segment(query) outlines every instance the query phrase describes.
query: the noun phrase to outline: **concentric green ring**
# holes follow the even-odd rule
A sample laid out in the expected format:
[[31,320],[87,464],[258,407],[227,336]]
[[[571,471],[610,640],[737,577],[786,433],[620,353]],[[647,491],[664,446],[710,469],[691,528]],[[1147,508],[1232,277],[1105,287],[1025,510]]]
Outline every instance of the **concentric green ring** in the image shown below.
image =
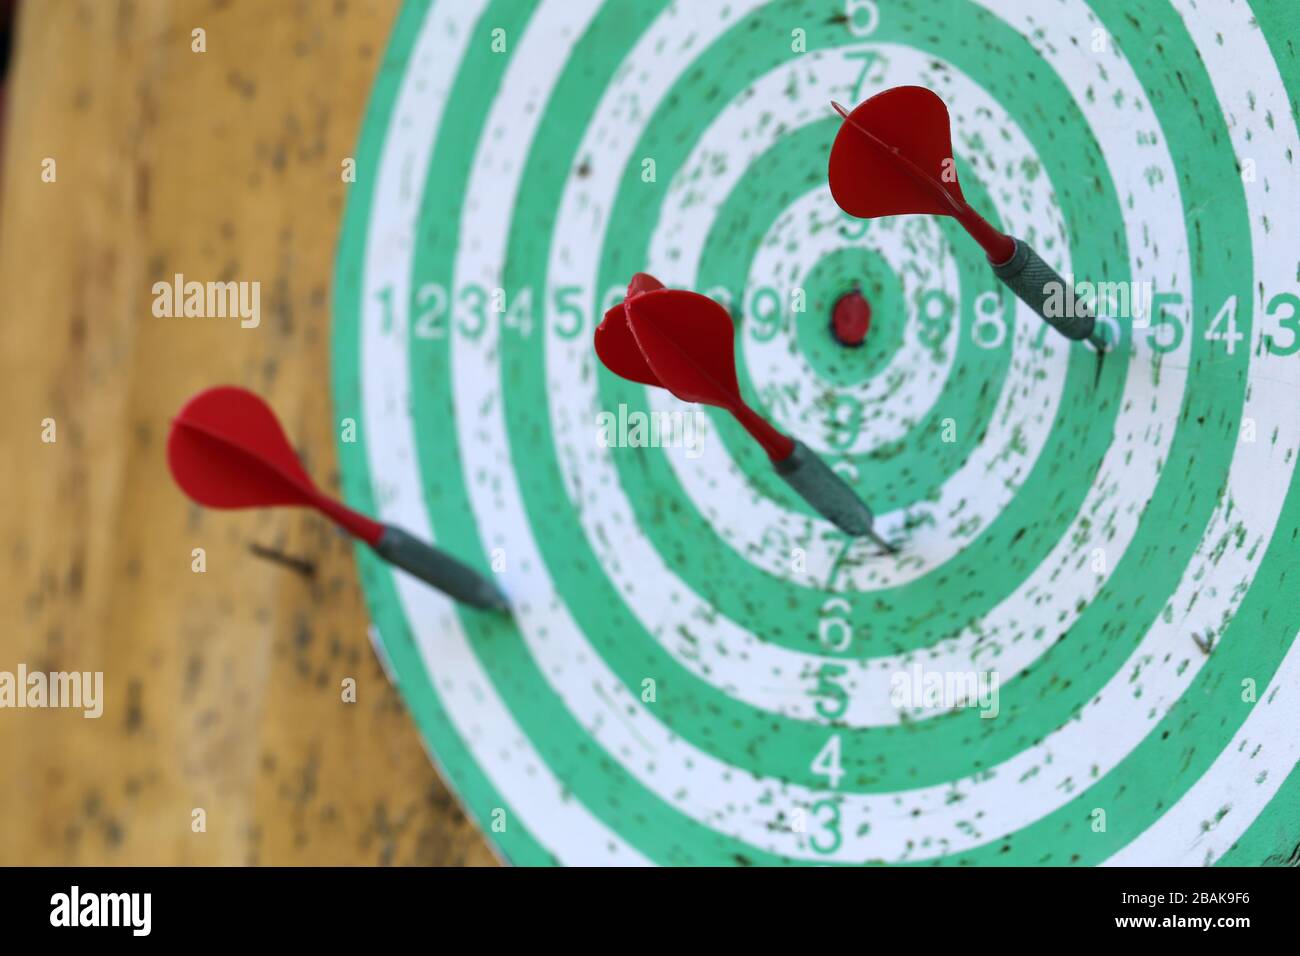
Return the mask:
[[[1110,441],[1108,428],[1119,408],[1113,399],[1121,383],[1118,376],[1107,376],[1094,388],[1092,355],[1075,348],[1052,435],[1014,501],[988,529],[977,529],[956,559],[906,585],[873,593],[847,616],[862,640],[842,656],[876,656],[914,651],[956,633],[1000,602],[1061,538],[1079,510],[1095,469]],[[669,555],[679,576],[727,617],[777,645],[822,654],[814,628],[825,595],[792,582],[774,580],[719,540],[688,499],[663,455],[615,457],[641,528],[660,554]],[[1018,121],[1043,160],[1068,224],[1076,224],[1071,258],[1079,275],[1124,275],[1128,256],[1120,206],[1093,135],[1063,86],[1049,75],[1030,90],[1020,83],[985,84]],[[662,181],[682,166],[705,120],[689,89],[737,89],[789,59],[789,49],[764,40],[759,30],[735,30],[716,45],[720,48],[687,75],[648,123],[632,155],[655,157]],[[620,239],[606,245],[597,287],[602,289],[643,262],[663,192],[645,188],[636,169],[629,169],[619,191],[608,233]],[[987,14],[976,14],[989,45],[973,49],[947,34],[933,38],[929,51],[971,76],[999,76],[1009,63],[1037,62],[1029,43]],[[927,465],[942,444],[934,428],[920,454],[908,455],[901,464],[867,462],[859,463],[859,486],[888,502],[905,496],[912,483],[929,490]],[[725,422],[717,423],[746,474],[779,503],[790,500],[760,454]],[[977,378],[973,371],[948,406],[936,405],[938,415],[968,421],[970,407],[996,400],[999,381]],[[602,407],[644,408],[644,389],[600,372]],[[844,42],[844,35],[832,26],[808,31],[808,50]],[[906,28],[883,24],[873,40],[897,43],[908,39]],[[1082,233],[1106,237],[1105,245],[1081,244]],[[1068,413],[1070,409],[1087,406],[1095,411],[1085,419]],[[1080,190],[1079,166],[1096,172]],[[969,250],[970,241],[953,233],[952,247]],[[894,489],[886,484],[892,470],[904,468]],[[1074,475],[1074,481],[1062,488],[1057,473]],[[990,288],[988,274],[972,290]],[[790,14],[800,20],[812,14],[799,10]],[[972,181],[972,198],[979,197],[978,181]],[[963,338],[962,350],[978,352]],[[982,430],[968,427],[978,441]]]
[[[807,309],[793,317],[793,334],[797,347],[820,376],[835,385],[855,385],[878,374],[901,345],[905,304],[901,284],[878,252],[867,249],[844,248],[821,258],[813,268],[805,281]],[[828,318],[841,298],[853,292],[862,295],[871,306],[872,318],[866,338],[855,348],[847,348],[835,339]]]
[[[957,305],[958,349],[943,392],[905,437],[885,444],[866,455],[846,453],[834,459],[850,463],[859,476],[849,482],[877,513],[898,509],[936,497],[939,486],[966,460],[987,430],[1011,356],[1011,336],[994,350],[974,347],[970,336],[975,298],[983,291],[999,292],[998,284],[975,246],[950,219],[935,220],[956,260],[960,289],[970,290]],[[774,220],[790,197],[782,183],[802,184],[794,177],[793,168],[803,168],[808,179],[825,180],[818,161],[828,153],[834,130],[828,120],[790,134],[769,152],[780,155],[756,161],[720,209],[701,258],[699,286],[706,288],[744,289],[751,261],[769,221]],[[714,411],[712,423],[727,452],[763,494],[791,511],[810,515],[812,510],[775,475],[761,452],[728,414]],[[998,223],[999,216],[976,171],[957,156],[966,194]],[[738,376],[745,395],[754,396],[769,415],[774,411],[753,382],[739,340],[736,348]],[[944,419],[952,416],[958,408],[962,424],[953,443],[941,441]],[[1003,322],[1014,325],[1012,297],[1002,295]],[[882,310],[875,326],[891,327],[891,315]],[[869,428],[876,409],[864,409],[862,428]],[[738,324],[738,340],[747,334],[743,313]],[[918,447],[927,449],[923,457],[905,453]],[[903,313],[892,317],[895,328]]]
[[[598,563],[574,518],[555,505],[566,498],[558,467],[549,468],[550,448],[543,448],[520,479],[526,505],[549,571],[561,593],[585,596],[570,603],[576,621],[607,663],[631,687],[651,673],[677,704],[663,719],[678,734],[721,759],[760,774],[816,787],[808,760],[823,745],[827,731],[819,724],[782,720],[739,703],[680,668],[624,608],[617,593],[587,572]],[[912,726],[843,730],[845,776],[839,791],[871,793],[934,784],[975,772],[1014,754],[1067,719],[1093,695],[1114,669],[1100,669],[1065,694],[1047,653],[1044,665],[1022,680],[1005,683],[1002,718],[984,722],[971,710]],[[824,594],[773,582],[718,543],[685,500],[673,505],[664,488],[676,485],[662,453],[614,456],[641,527],[676,572],[727,616],[773,642],[819,653],[814,624]],[[636,240],[657,220],[637,168],[628,169],[611,220],[597,289],[637,270],[644,245]],[[510,338],[502,346],[504,377],[513,385],[504,398],[510,433],[535,434],[547,430],[547,389],[541,353],[537,347]],[[770,68],[789,51],[754,49],[756,32],[742,22],[726,34],[686,77],[706,90],[725,80],[740,87]],[[646,136],[632,151],[632,156],[654,156],[665,182],[680,165],[693,143],[687,133],[701,124],[697,116],[679,115],[691,102],[684,89],[665,98],[665,107],[648,119]],[[537,238],[550,235],[549,220],[524,208],[517,214],[539,228],[512,231],[507,285],[537,287],[543,275],[529,275],[522,264],[531,260],[542,270],[549,258]],[[560,161],[534,149],[520,194],[549,210],[558,205],[559,185],[527,180],[534,165],[562,168]],[[902,589],[914,595],[907,613],[921,619],[933,612],[936,594],[943,594],[947,568]],[[602,406],[632,405],[641,388],[606,375],[602,379]],[[1082,353],[1072,365],[1064,408],[1073,392],[1092,387],[1092,357]],[[879,629],[898,624],[879,595],[873,595],[869,610],[855,615]],[[981,564],[976,571],[1014,587],[990,552],[968,559],[971,546],[958,560]],[[1052,461],[1051,448],[1071,456],[1069,430],[1060,426],[1040,461]],[[931,632],[917,626],[897,638],[921,646],[952,631]],[[1059,513],[1062,527],[1072,518],[1087,487],[1081,482],[1066,499],[1074,507]],[[1121,661],[1129,647],[1119,640],[1106,649]],[[538,134],[538,143],[566,143],[568,136]],[[914,765],[918,743],[929,752],[924,767]],[[665,473],[664,485],[648,484],[657,470]],[[810,31],[809,50],[819,48],[820,38]],[[793,590],[801,592],[798,606],[787,595]],[[1061,110],[1069,100],[1061,89]],[[1044,705],[1046,687],[1055,690]]]
[[[1235,675],[1248,670],[1264,683],[1296,632],[1297,612],[1271,602],[1284,586],[1289,562],[1284,541],[1297,530],[1298,504],[1292,488],[1274,541],[1261,565],[1256,585],[1220,637],[1220,645],[1174,710],[1119,767],[1091,787],[1080,781],[1080,796],[1035,825],[947,862],[1095,862],[1124,844],[1152,820],[1207,767],[1247,713],[1233,692]],[[1163,580],[1180,573],[1210,504],[1203,492],[1231,455],[1230,439],[1185,440],[1181,429],[1163,472],[1161,487],[1179,485],[1187,497],[1176,504],[1170,494],[1156,494],[1149,513],[1163,517],[1156,528],[1148,517],[1123,562],[1143,565],[1143,575],[1127,573],[1109,588],[1070,633],[1069,654],[1088,655],[1100,641],[1104,653],[1072,668],[1055,650],[1015,686],[1020,693],[1031,689],[1029,709],[1019,727],[1008,717],[984,741],[966,736],[976,765],[986,765],[992,749],[1016,736],[1011,753],[1034,740],[1034,724],[1049,728],[1060,723],[1042,712],[1055,710],[1050,698],[1092,670],[1104,677],[1161,607],[1146,596],[1170,593],[1150,562],[1163,561],[1169,569]],[[743,854],[747,861],[771,860],[684,818],[650,795],[611,761],[587,758],[586,736],[555,697],[510,626],[484,624],[479,616],[463,615],[476,652],[536,746],[584,804],[650,856],[664,862],[724,862]],[[449,391],[445,347],[412,341],[412,376],[419,392],[414,408],[429,507],[441,541],[457,543],[467,554],[483,554],[461,482],[457,442],[444,429],[453,398]],[[416,703],[417,717],[476,816],[486,816],[484,801],[497,800],[455,738],[441,729],[436,694],[410,650],[388,576],[369,565],[367,585],[390,655],[415,684],[402,686]],[[1203,69],[1179,74],[1196,96],[1181,103],[1153,96],[1178,169],[1188,186],[1232,181],[1233,158],[1219,117],[1204,134],[1197,128],[1207,120],[1190,104],[1215,102]],[[557,142],[546,134],[581,129],[584,107],[573,105],[588,84],[608,82],[622,55],[647,21],[605,11],[583,40],[552,99],[557,118],[544,120],[538,144]],[[447,184],[464,180],[440,175],[462,173],[482,128],[473,118],[486,112],[452,109],[427,178],[420,258],[413,271],[422,279],[438,273],[424,243],[443,246],[449,261],[456,239],[432,213],[458,212]],[[367,216],[350,205],[340,258],[335,398],[342,414],[359,414],[355,348],[357,315],[355,266]],[[600,589],[581,601],[578,596],[594,568],[565,582],[554,570],[584,556],[554,543],[548,531],[565,529],[563,515],[547,521],[542,512],[566,501],[563,489],[524,479],[525,500],[552,574],[575,609],[585,602],[618,604],[618,595]],[[512,436],[521,436],[521,447],[550,449],[547,438],[535,444],[524,436],[546,434],[545,417],[525,407],[537,397],[525,390],[545,378],[537,374],[537,346],[506,340],[503,351],[505,395]],[[1213,419],[1226,436],[1234,435],[1244,375],[1202,374],[1209,350],[1198,337],[1193,344],[1193,371],[1181,421]],[[635,625],[619,634],[600,626],[629,623],[627,613],[578,619],[586,635],[620,674],[629,675],[652,642]],[[893,756],[901,765],[897,786],[913,786],[931,776],[953,747],[914,735],[956,723],[940,718],[904,731],[912,740]],[[1149,90],[1157,89],[1171,62],[1196,63],[1196,55],[1176,17],[1154,18],[1164,43],[1133,64]],[[1249,261],[1222,262],[1197,261],[1196,301],[1216,301],[1224,290],[1244,288],[1249,302]],[[465,65],[451,98],[457,106],[487,106],[496,87],[483,80],[500,74],[497,64],[486,59]],[[512,236],[506,283],[521,285],[534,273],[525,263],[546,263],[546,230],[525,238],[517,228]],[[349,499],[373,506],[363,446],[340,446]],[[539,184],[552,201],[559,192],[557,170],[571,168],[544,149],[531,156],[525,182]],[[790,748],[793,722],[778,722],[764,739],[750,737],[736,764],[753,770],[752,750]],[[1135,48],[1150,22],[1130,23],[1117,5],[1097,3],[1107,26]],[[714,701],[701,691],[694,706],[672,689],[674,704],[687,716],[710,721],[733,735],[739,731],[710,709]],[[1102,835],[1088,831],[1088,808],[1100,803],[1127,807],[1123,822]],[[1216,224],[1240,248],[1249,248],[1244,212],[1238,201],[1236,213],[1216,209]],[[497,838],[512,858],[533,863],[541,853],[528,835],[517,832]],[[845,768],[861,784],[863,763],[849,758],[895,734],[880,730],[872,741],[845,741]],[[367,134],[372,158],[389,108],[378,90]],[[516,3],[495,6],[481,23],[524,22]],[[720,739],[701,724],[690,728],[705,750]],[[1169,738],[1198,741],[1190,756],[1165,743]],[[520,209],[517,219],[543,226],[548,216]],[[919,11],[905,4],[914,16],[912,31],[924,32],[930,24]],[[1227,640],[1240,630],[1253,636],[1263,630],[1265,640]],[[404,22],[423,16],[423,4],[407,7]],[[1188,488],[1194,464],[1207,478]],[[1040,700],[1032,701],[1035,676],[1049,672],[1038,684]],[[1082,377],[1075,362],[1066,391]],[[406,55],[397,43],[391,53],[399,64]],[[1147,587],[1122,587],[1144,576]],[[807,11],[785,8],[780,19]],[[541,209],[553,209],[554,203],[539,199]],[[764,766],[760,770],[780,776],[778,768]],[[461,137],[449,136],[459,121]],[[651,654],[652,667],[665,663]],[[1127,795],[1140,791],[1143,803]],[[1224,397],[1223,381],[1233,383]],[[1190,201],[1184,188],[1185,212]]]

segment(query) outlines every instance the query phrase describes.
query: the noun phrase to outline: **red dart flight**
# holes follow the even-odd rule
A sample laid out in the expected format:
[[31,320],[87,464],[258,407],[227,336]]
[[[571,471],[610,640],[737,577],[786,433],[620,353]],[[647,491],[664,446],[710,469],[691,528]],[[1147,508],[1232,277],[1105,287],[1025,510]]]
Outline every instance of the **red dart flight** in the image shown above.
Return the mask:
[[711,298],[686,290],[668,289],[651,276],[640,272],[632,279],[625,300],[608,310],[595,332],[594,347],[602,363],[617,376],[646,385],[665,388],[681,400],[726,408],[764,449],[779,475],[825,518],[850,535],[869,535],[888,551],[895,550],[873,531],[873,514],[846,483],[805,445],[781,433],[750,407],[741,397],[734,364],[734,327],[729,313]]
[[667,289],[654,277],[639,272],[629,285],[627,299],[610,309],[595,334],[595,348],[604,365],[616,374],[636,382],[665,388],[683,401],[713,405],[730,411],[775,462],[790,457],[794,441],[778,431],[746,404],[740,394],[734,366],[734,327],[729,313],[714,300],[691,291]]
[[350,533],[373,545],[382,537],[384,526],[320,493],[306,473],[269,405],[256,394],[235,386],[219,386],[198,393],[181,410],[174,421],[167,445],[168,465],[178,485],[197,503],[220,509],[290,505],[316,507]]
[[195,503],[223,509],[285,505],[313,507],[368,545],[380,556],[462,602],[485,609],[508,610],[509,605],[497,586],[476,571],[396,527],[372,520],[320,492],[307,475],[270,406],[255,393],[231,385],[207,389],[191,398],[174,419],[167,446],[168,465],[177,484]]
[[1089,341],[1102,354],[1107,344],[1095,331],[1095,316],[1088,310],[1075,308],[1073,315],[1058,315],[1048,306],[1054,286],[1061,291],[1066,283],[1026,242],[996,230],[966,202],[958,181],[951,143],[950,122],[947,107],[937,94],[921,86],[900,86],[876,94],[849,112],[837,103],[831,104],[845,120],[834,140],[829,160],[828,176],[832,197],[847,214],[866,219],[909,213],[953,216],[980,245],[995,273],[1014,294],[1068,339]]

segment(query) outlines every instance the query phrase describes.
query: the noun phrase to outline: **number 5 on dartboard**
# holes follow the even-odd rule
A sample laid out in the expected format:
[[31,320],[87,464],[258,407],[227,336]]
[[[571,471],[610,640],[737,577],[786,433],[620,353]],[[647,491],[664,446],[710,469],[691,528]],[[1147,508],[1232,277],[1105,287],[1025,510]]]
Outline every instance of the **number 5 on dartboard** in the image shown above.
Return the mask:
[[815,686],[810,693],[817,700],[815,708],[819,715],[829,720],[841,718],[847,710],[849,701],[848,693],[844,687],[836,682],[847,674],[847,668],[841,664],[824,663],[817,669]]
[[550,326],[560,338],[566,340],[576,339],[582,332],[585,324],[585,317],[582,304],[586,299],[585,291],[579,286],[568,285],[558,287],[554,290],[552,300],[552,312],[554,317]]

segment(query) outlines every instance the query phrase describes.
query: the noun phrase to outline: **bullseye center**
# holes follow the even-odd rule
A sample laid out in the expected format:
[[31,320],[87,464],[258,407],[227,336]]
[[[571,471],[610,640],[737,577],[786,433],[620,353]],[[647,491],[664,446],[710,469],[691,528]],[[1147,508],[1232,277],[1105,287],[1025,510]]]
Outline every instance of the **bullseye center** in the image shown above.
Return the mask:
[[840,297],[833,306],[830,324],[831,333],[837,342],[848,347],[860,347],[864,342],[870,327],[871,317],[871,305],[858,290],[853,290]]

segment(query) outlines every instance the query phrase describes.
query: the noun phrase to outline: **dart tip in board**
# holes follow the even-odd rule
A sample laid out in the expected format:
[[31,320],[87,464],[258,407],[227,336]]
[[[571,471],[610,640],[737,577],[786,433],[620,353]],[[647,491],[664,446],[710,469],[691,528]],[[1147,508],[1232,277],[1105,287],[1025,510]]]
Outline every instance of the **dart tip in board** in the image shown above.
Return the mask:
[[452,595],[454,599],[467,606],[476,608],[486,612],[503,614],[509,616],[513,615],[513,607],[510,601],[499,587],[484,578],[473,587],[470,593],[457,593]]
[[886,554],[893,555],[899,554],[899,548],[891,544],[873,530],[867,530],[868,537],[880,547]]
[[1095,330],[1087,336],[1086,340],[1094,349],[1096,353],[1096,365],[1094,375],[1094,388],[1099,384],[1102,372],[1104,362],[1109,346],[1106,339]]

